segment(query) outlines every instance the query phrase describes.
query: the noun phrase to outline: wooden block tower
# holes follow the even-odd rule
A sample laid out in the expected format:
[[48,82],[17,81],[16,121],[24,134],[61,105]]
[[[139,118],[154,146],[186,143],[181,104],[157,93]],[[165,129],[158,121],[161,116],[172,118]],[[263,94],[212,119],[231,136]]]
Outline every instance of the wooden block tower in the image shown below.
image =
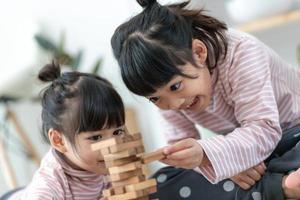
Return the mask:
[[96,143],[92,145],[92,150],[97,151],[101,151],[102,155],[103,155],[105,164],[108,169],[109,173],[110,182],[112,187],[103,191],[103,196],[110,200],[129,200],[133,199],[138,200],[144,200],[149,199],[148,196],[151,193],[156,192],[156,180],[152,179],[146,180],[145,176],[142,170],[142,165],[156,160],[162,159],[164,156],[161,151],[154,152],[149,154],[144,154],[144,148],[141,136],[141,134],[137,133],[132,135],[124,135],[119,137],[115,137]]

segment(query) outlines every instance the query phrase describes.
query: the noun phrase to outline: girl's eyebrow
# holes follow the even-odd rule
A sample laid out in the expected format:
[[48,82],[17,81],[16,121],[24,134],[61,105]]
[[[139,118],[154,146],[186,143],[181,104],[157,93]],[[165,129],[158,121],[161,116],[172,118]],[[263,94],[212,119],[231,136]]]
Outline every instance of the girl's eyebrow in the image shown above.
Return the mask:
[[174,77],[168,84],[165,85],[169,87],[176,83],[181,81],[181,80],[180,76],[176,76],[178,77]]

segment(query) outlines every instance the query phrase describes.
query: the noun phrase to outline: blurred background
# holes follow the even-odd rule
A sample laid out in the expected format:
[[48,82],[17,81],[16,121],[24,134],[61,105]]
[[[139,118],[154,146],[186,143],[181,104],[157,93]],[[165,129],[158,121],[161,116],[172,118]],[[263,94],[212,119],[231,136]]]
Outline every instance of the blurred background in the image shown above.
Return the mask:
[[[0,162],[0,195],[16,186],[22,186],[29,183],[34,172],[38,168],[37,161],[47,152],[49,146],[43,142],[40,133],[41,126],[40,115],[40,103],[37,97],[39,92],[45,85],[41,85],[36,79],[39,69],[45,64],[51,61],[53,56],[60,59],[68,70],[76,69],[80,71],[96,73],[110,80],[122,96],[128,112],[129,125],[132,131],[140,131],[143,135],[146,152],[152,151],[166,144],[163,135],[163,128],[156,108],[145,99],[132,95],[126,88],[122,82],[117,64],[114,60],[110,46],[110,39],[117,26],[142,10],[134,0],[112,0],[108,1],[94,0],[54,0],[50,1],[26,0],[12,0],[8,1],[0,0]],[[295,67],[299,67],[300,25],[300,0],[192,0],[191,5],[197,7],[204,7],[210,14],[227,23],[229,27],[239,29],[253,34],[276,51],[282,57]],[[150,165],[149,169],[150,173],[162,166],[157,162]],[[199,127],[206,138],[214,134]],[[163,0],[159,3],[164,4],[181,1]],[[13,175],[8,179],[9,174]]]

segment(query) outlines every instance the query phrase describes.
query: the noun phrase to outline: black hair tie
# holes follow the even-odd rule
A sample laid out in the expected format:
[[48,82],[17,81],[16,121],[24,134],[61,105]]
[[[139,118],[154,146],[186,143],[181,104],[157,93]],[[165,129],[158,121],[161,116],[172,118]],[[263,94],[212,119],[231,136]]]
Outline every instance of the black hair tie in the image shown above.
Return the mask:
[[157,2],[155,1],[157,0],[137,0],[137,1],[139,4],[140,5],[145,9],[150,7]]

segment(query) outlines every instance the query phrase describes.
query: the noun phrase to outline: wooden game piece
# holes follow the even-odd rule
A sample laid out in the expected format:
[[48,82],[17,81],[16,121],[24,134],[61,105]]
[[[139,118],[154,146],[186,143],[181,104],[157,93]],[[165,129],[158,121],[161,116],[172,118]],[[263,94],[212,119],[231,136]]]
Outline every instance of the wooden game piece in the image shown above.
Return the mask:
[[91,145],[92,150],[94,151],[109,147],[110,146],[111,146],[123,143],[124,142],[124,138],[122,137],[114,137],[107,139],[103,141],[98,142]]
[[[144,192],[146,195],[132,200],[149,200],[149,196],[148,195],[152,193],[155,193],[157,189],[155,185],[154,187],[153,187],[149,189],[149,188],[145,190],[144,191]],[[153,200],[157,200],[159,199],[155,199]]]
[[118,186],[120,187],[115,187],[113,188],[114,192],[115,195],[122,194],[124,194],[126,191],[124,187],[125,186]]
[[[109,179],[111,183],[112,187],[109,189],[103,191],[103,196],[110,200],[148,200],[148,194],[156,191],[156,180],[154,179],[146,180],[145,173],[142,168],[143,167],[142,162],[147,163],[156,160],[158,160],[164,157],[162,150],[153,152],[149,154],[143,154],[145,150],[142,142],[142,138],[140,133],[136,134],[130,135],[124,135],[121,137],[115,137],[108,139],[104,141],[93,144],[92,149],[100,151],[104,158],[105,164],[108,169],[109,173]],[[141,157],[137,155],[142,154]]]
[[148,194],[147,196],[145,196],[134,199],[132,200],[149,200]]
[[131,177],[127,179],[119,181],[115,181],[111,183],[113,187],[125,186],[128,185],[135,184],[141,182],[145,180],[145,176],[141,175],[142,176],[137,176]]
[[137,153],[137,154],[141,154],[145,152],[145,150],[143,146],[140,146],[135,148]]
[[129,163],[122,166],[117,166],[109,168],[108,169],[110,174],[115,174],[119,173],[126,172],[138,169],[139,167],[140,169],[142,165],[140,161],[136,161],[136,162]]
[[147,193],[149,194],[157,192],[157,187],[155,186],[157,185],[153,186],[149,188],[146,189]]
[[143,190],[149,188],[150,188],[157,185],[156,180],[154,179],[150,179],[148,180],[134,184],[129,185],[125,186],[126,192],[134,191],[139,190]]
[[135,155],[136,155],[137,152],[136,149],[130,149],[128,150],[124,150],[126,151],[119,152],[112,154],[103,155],[105,162],[108,161],[118,160],[119,159],[129,157]]
[[119,144],[112,146],[109,147],[110,153],[114,153],[122,151],[133,148],[142,146],[143,145],[141,140],[136,140],[134,141],[128,142],[121,144]]
[[131,192],[130,192],[118,195],[111,196],[107,197],[108,199],[109,200],[126,200],[133,199],[145,196],[146,195],[147,195],[145,191],[133,191]]
[[136,169],[138,170],[134,170],[122,173],[115,174],[111,174],[109,177],[109,180],[112,182],[124,180],[134,176],[139,176],[143,175],[142,170],[140,169]]
[[130,157],[118,159],[119,160],[105,161],[105,164],[107,168],[111,167],[124,165],[132,162],[140,160],[139,159],[139,158],[135,156],[130,156]]
[[124,139],[124,142],[128,142],[142,139],[141,134],[140,133],[137,133],[133,134],[126,134],[124,138],[123,136]]
[[102,155],[105,155],[110,154],[110,150],[108,146],[107,148],[104,148],[100,150]]
[[135,133],[133,134],[130,135],[133,137],[133,140],[138,140],[142,139],[141,133]]
[[158,160],[160,160],[166,157],[163,152],[163,149],[159,149],[159,150],[149,153],[148,153],[141,155],[141,160],[143,164],[145,164]]
[[106,197],[114,195],[114,191],[113,188],[111,188],[103,190],[102,194],[103,194],[104,197]]

